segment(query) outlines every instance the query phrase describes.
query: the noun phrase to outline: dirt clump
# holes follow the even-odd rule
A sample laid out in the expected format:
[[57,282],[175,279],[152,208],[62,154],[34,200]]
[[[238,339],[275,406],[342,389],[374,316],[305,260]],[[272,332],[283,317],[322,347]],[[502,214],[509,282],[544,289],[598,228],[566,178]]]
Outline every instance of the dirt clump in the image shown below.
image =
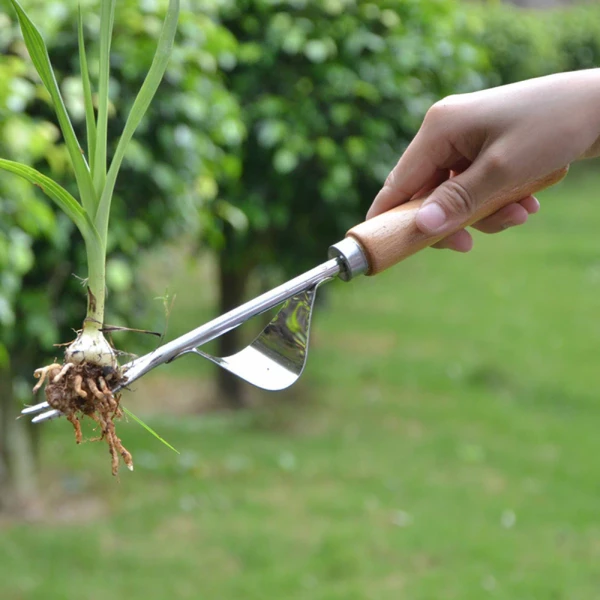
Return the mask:
[[86,416],[95,421],[100,427],[101,435],[89,441],[106,441],[111,455],[112,472],[116,477],[119,467],[119,455],[123,458],[124,464],[133,471],[132,456],[123,445],[116,433],[114,421],[123,417],[120,405],[121,393],[113,393],[111,389],[122,381],[122,376],[118,369],[85,363],[77,364],[68,362],[63,364],[56,363],[35,371],[34,376],[40,379],[32,391],[36,393],[46,381],[45,393],[47,401],[51,407],[62,412],[75,428],[75,437],[78,444],[83,441],[80,423],[80,418]]

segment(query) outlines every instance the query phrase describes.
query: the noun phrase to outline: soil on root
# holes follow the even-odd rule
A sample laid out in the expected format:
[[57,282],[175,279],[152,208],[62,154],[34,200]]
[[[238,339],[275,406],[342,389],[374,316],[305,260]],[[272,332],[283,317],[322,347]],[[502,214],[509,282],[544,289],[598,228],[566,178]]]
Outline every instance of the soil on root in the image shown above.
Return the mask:
[[56,363],[36,371],[34,375],[40,379],[33,391],[37,392],[46,380],[45,395],[50,407],[60,410],[72,424],[75,430],[75,437],[78,444],[82,442],[82,433],[79,419],[83,416],[89,417],[100,426],[101,435],[89,441],[107,441],[112,463],[112,472],[116,477],[119,467],[119,455],[123,458],[124,464],[133,471],[132,455],[125,449],[116,433],[114,421],[122,417],[122,411],[120,407],[120,393],[115,394],[109,389],[119,383],[122,378],[121,374],[116,370],[86,363],[78,364],[70,363],[60,364]]

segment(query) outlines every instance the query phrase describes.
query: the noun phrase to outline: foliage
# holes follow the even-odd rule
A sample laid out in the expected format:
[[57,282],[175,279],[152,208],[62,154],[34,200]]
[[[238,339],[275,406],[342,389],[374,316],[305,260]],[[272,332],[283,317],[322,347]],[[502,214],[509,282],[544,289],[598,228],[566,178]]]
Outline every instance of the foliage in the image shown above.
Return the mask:
[[600,6],[591,4],[558,12],[555,17],[559,30],[560,47],[562,56],[562,70],[571,70],[597,68],[600,64]]
[[485,46],[489,54],[492,70],[489,81],[489,85],[499,85],[559,72],[597,67],[600,63],[600,5],[580,5],[544,11],[525,9],[493,2],[469,9],[474,29],[474,38],[477,43]]
[[[236,109],[234,102],[221,101],[226,94],[214,74],[218,58],[234,41],[208,17],[187,11],[182,14],[178,45],[167,72],[168,80],[142,124],[139,135],[126,157],[113,206],[114,229],[109,237],[108,286],[111,292],[107,322],[130,321],[134,313],[147,306],[147,299],[136,292],[140,287],[134,263],[141,249],[198,224],[197,209],[214,185],[228,151],[220,146],[222,126]],[[71,337],[66,328],[82,321],[83,313],[77,301],[83,294],[73,274],[86,275],[82,256],[71,256],[68,250],[74,233],[72,224],[48,205],[42,196],[14,177],[3,176],[0,180],[0,270],[2,281],[0,296],[0,358],[12,355],[18,346],[56,353],[52,346],[57,340],[68,341]],[[0,13],[0,73],[3,83],[0,93],[0,155],[35,166],[63,182],[72,191],[66,153],[46,95],[25,56],[25,51],[12,12]],[[117,132],[121,129],[148,67],[163,9],[147,7],[141,19],[137,1],[118,2],[116,19],[110,111],[114,128],[109,129],[109,156],[114,152]],[[50,53],[66,103],[80,138],[85,138],[83,95],[78,80],[77,35],[77,3],[49,3],[31,0],[31,13],[49,32]],[[98,24],[92,18],[84,22],[89,54],[94,55]],[[91,76],[97,76],[97,62],[90,61]],[[204,44],[198,36],[198,30],[205,32]],[[94,3],[88,3],[84,10],[91,11]],[[31,356],[32,365],[38,357]]]
[[[57,331],[50,306],[55,298],[55,287],[61,279],[62,261],[56,261],[51,277],[45,279],[43,287],[35,290],[24,285],[24,278],[36,269],[36,263],[41,263],[48,254],[65,252],[73,225],[62,215],[56,215],[43,197],[32,190],[29,184],[14,177],[3,176],[0,180],[0,275],[0,322],[1,326],[0,357],[3,366],[8,366],[12,345],[31,338],[47,349],[56,341]],[[0,153],[25,163],[34,164],[45,162],[59,175],[65,173],[67,164],[66,149],[57,144],[60,135],[57,126],[47,120],[33,119],[24,113],[26,107],[40,102],[41,89],[34,84],[31,67],[17,54],[22,52],[16,32],[6,14],[0,14],[0,27],[3,56],[0,61],[0,76],[3,82],[0,92]],[[48,251],[35,259],[34,242],[45,245]]]
[[[227,158],[227,145],[220,145],[222,125],[237,108],[227,98],[214,70],[222,51],[233,43],[231,36],[207,16],[186,10],[181,16],[177,51],[172,55],[166,81],[161,87],[160,101],[153,104],[125,158],[113,201],[111,231],[108,240],[107,282],[110,293],[106,323],[158,329],[165,327],[162,306],[153,301],[137,268],[143,250],[198,225],[198,211]],[[73,340],[71,328],[82,322],[84,293],[78,278],[86,275],[84,247],[72,223],[48,204],[39,191],[15,176],[3,175],[0,181],[0,375],[10,393],[0,397],[0,435],[6,443],[6,429],[15,426],[13,398],[30,401],[33,369],[62,352],[52,344]],[[6,0],[0,0],[0,155],[28,164],[58,180],[74,195],[67,156],[48,97],[31,66],[13,12]],[[145,3],[141,6],[133,0],[118,1],[108,110],[114,127],[108,128],[108,158],[114,155],[117,139],[150,64],[167,2]],[[84,97],[79,79],[78,40],[78,1],[54,2],[27,0],[27,9],[35,22],[41,22],[64,100],[80,141],[86,138]],[[96,56],[99,23],[93,18],[85,18],[84,27],[89,56]],[[157,342],[118,334],[118,346],[144,352]],[[83,1],[83,13],[90,15],[97,9],[97,1]],[[6,447],[0,444],[0,477],[5,473]],[[98,62],[91,60],[88,66],[92,80],[98,77]],[[2,478],[0,485],[5,491],[9,483]]]
[[[135,476],[115,486],[101,467],[104,459],[93,448],[65,446],[61,430],[50,426],[45,447],[48,465],[60,454],[62,469],[52,479],[52,494],[63,493],[58,513],[39,523],[3,524],[0,546],[0,597],[7,600],[76,600],[94,598],[138,600],[191,600],[596,600],[599,588],[598,541],[599,371],[598,367],[600,267],[598,244],[600,170],[573,171],[561,185],[540,194],[542,209],[525,228],[515,228],[497,236],[477,235],[475,250],[468,256],[428,251],[373,279],[332,286],[331,307],[315,313],[315,344],[292,403],[275,396],[271,406],[238,414],[178,414],[189,406],[188,397],[208,385],[208,378],[199,381],[196,360],[181,363],[146,379],[127,404],[178,445],[179,457],[158,444],[131,422],[124,433],[139,450]],[[211,294],[197,294],[212,282],[199,269],[190,270],[172,258],[187,313],[173,312],[174,327],[183,328],[212,309]],[[157,290],[174,271],[165,268],[165,279],[156,282]]]
[[485,54],[466,37],[467,26],[454,3],[443,0],[398,0],[374,3],[366,0],[246,0],[228,3],[221,12],[222,22],[239,41],[235,64],[224,80],[242,108],[246,134],[240,152],[239,179],[220,185],[218,199],[226,199],[246,217],[224,229],[223,258],[232,269],[245,273],[254,266],[282,267],[290,274],[325,258],[328,245],[338,240],[348,228],[364,217],[364,212],[403,149],[417,129],[429,105],[446,94],[474,89],[481,85],[480,71],[485,67]]
[[[161,82],[168,63],[176,33],[180,6],[179,0],[170,0],[151,63],[128,114],[109,165],[107,161],[107,150],[111,48],[115,7],[115,0],[102,0],[100,7],[99,74],[97,79],[91,80],[89,75],[81,8],[78,15],[78,53],[80,65],[80,84],[82,91],[87,139],[87,153],[73,129],[42,34],[18,1],[10,0],[17,17],[29,57],[49,96],[69,157],[69,165],[74,173],[77,185],[78,200],[53,180],[29,165],[0,158],[0,168],[17,175],[38,186],[74,223],[84,239],[87,262],[86,286],[88,301],[88,308],[82,331],[96,347],[103,336],[98,330],[103,327],[106,286],[106,254],[110,212],[116,181],[128,147]],[[112,352],[105,341],[107,353]],[[84,350],[84,359],[89,359]]]
[[[469,9],[465,16],[454,4],[438,0],[374,3],[361,0],[224,1],[202,4],[202,10],[183,9],[176,46],[163,88],[128,152],[114,202],[114,234],[109,237],[109,321],[116,322],[146,306],[134,265],[140,249],[193,226],[208,243],[227,252],[233,263],[276,265],[295,272],[324,256],[325,248],[360,218],[386,173],[418,125],[427,107],[440,96],[488,84],[485,58],[478,45],[487,47],[496,71],[493,84],[557,70],[598,65],[597,6],[533,14],[486,6],[482,13]],[[76,301],[81,291],[73,274],[85,274],[81,257],[67,256],[74,227],[18,178],[0,178],[0,365],[18,344],[54,353],[52,342],[71,338],[67,328],[82,317]],[[0,0],[0,154],[32,165],[64,182],[69,181],[66,153],[45,95],[27,60],[8,1]],[[109,156],[146,69],[165,2],[142,3],[127,0],[117,3],[110,111],[116,130],[109,130]],[[27,0],[34,20],[42,21],[66,104],[80,138],[85,138],[83,97],[77,79],[77,1]],[[83,23],[91,54],[98,34],[98,22],[91,18]],[[82,1],[84,14],[95,6],[95,0]],[[96,62],[89,65],[92,78],[98,75]],[[475,22],[479,33],[470,33]]]

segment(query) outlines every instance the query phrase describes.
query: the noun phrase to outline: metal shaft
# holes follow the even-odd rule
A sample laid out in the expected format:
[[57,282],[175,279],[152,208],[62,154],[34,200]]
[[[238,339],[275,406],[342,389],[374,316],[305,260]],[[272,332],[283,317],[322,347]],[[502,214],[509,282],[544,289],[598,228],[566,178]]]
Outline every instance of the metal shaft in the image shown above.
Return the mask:
[[[305,365],[311,314],[316,289],[319,285],[336,277],[346,281],[367,272],[369,267],[365,252],[357,241],[349,236],[329,249],[329,261],[273,289],[229,312],[160,347],[155,350],[124,365],[124,378],[121,384],[112,390],[116,392],[135,381],[154,368],[189,352],[200,354],[264,389],[284,389],[299,377]],[[249,319],[283,303],[284,307],[251,345],[233,356],[218,358],[199,352],[197,348],[242,324]],[[22,414],[37,414],[31,422],[42,422],[62,416],[59,409],[51,409],[47,401],[25,409]],[[300,328],[289,328],[288,317],[285,307],[291,308]],[[280,378],[274,381],[272,371],[274,367],[283,367],[285,382]],[[253,371],[249,377],[248,369],[257,369],[262,365],[268,376]],[[294,360],[290,360],[290,354],[287,345],[291,338],[293,342]],[[254,360],[247,364],[249,355],[256,359],[255,353],[262,356],[261,365]],[[298,314],[299,307],[305,307],[304,316]]]
[[125,381],[115,391],[133,382],[157,366],[170,361],[182,354],[190,351],[216,338],[237,327],[252,317],[267,311],[306,289],[338,276],[343,268],[342,262],[339,258],[335,258],[267,292],[199,327],[163,345],[151,352],[126,364],[124,373]]

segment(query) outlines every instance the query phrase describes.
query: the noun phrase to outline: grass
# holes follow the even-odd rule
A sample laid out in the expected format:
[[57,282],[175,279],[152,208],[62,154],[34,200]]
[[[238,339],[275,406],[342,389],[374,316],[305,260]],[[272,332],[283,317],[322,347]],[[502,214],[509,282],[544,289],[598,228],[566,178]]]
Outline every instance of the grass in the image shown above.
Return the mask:
[[[542,194],[542,210],[527,226],[490,237],[477,235],[476,248],[468,257],[429,250],[377,278],[330,285],[330,295],[315,320],[314,340],[306,376],[293,396],[283,395],[276,406],[242,414],[164,415],[177,393],[166,399],[163,412],[139,395],[129,404],[182,453],[175,455],[133,423],[120,426],[123,440],[135,456],[136,472],[113,481],[102,445],[73,446],[67,423],[45,425],[44,466],[50,475],[45,494],[58,497],[56,518],[42,524],[5,524],[0,531],[0,596],[3,600],[107,598],[255,600],[269,598],[324,600],[408,599],[591,600],[600,591],[600,452],[597,354],[600,350],[599,292],[600,288],[599,203],[600,174],[595,166],[572,173],[563,184]],[[174,290],[180,298],[172,315],[172,333],[201,322],[211,311],[189,284]],[[187,358],[148,377],[144,395],[163,377],[188,394],[199,363]],[[201,388],[211,370],[202,364],[196,385]]]

